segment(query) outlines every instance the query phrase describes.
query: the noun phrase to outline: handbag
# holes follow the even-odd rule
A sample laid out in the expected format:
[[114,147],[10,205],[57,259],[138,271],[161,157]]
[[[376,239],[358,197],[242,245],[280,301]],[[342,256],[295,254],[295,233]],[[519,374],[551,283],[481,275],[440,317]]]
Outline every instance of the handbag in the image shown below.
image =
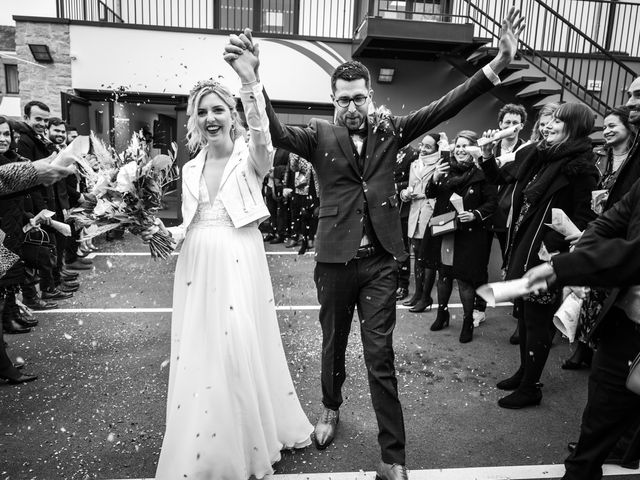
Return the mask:
[[458,224],[457,216],[457,212],[453,211],[440,215],[431,218],[429,222],[430,231],[432,236],[435,237],[443,235],[454,232],[457,228]]
[[640,354],[638,354],[630,368],[630,370],[626,381],[626,385],[627,389],[636,394],[640,396]]

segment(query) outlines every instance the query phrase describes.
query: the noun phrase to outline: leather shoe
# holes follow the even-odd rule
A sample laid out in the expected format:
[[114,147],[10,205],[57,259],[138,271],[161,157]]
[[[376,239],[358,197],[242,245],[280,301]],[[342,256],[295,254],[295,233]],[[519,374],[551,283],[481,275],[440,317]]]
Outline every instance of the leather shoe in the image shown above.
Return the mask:
[[78,257],[77,261],[79,261],[84,264],[88,265],[92,265],[93,264],[93,260],[85,257],[84,256],[82,257]]
[[[68,270],[67,268],[63,267],[61,271],[61,278],[65,280],[75,280],[79,277],[79,273],[76,271]],[[72,263],[74,262],[69,262]]]
[[38,378],[37,375],[31,375],[20,373],[17,377],[13,377],[4,375],[5,374],[0,374],[0,378],[8,381],[9,384],[18,384],[30,382],[35,380]]
[[67,269],[76,270],[87,270],[91,269],[91,265],[82,262],[78,259],[74,261],[74,262],[66,264]]
[[404,287],[398,287],[396,291],[396,300],[398,301],[402,300],[408,296],[408,289]]
[[314,431],[314,439],[317,449],[322,450],[329,446],[334,439],[339,419],[339,410],[332,410],[324,407],[321,416],[316,425]]
[[68,280],[62,279],[61,281],[61,285],[63,285],[68,288],[76,288],[80,286],[80,283],[76,280]]
[[29,327],[25,327],[21,325],[13,319],[7,321],[6,318],[3,322],[3,329],[5,333],[10,334],[14,334],[29,333],[32,329]]
[[537,386],[533,387],[523,388],[521,383],[521,386],[509,395],[506,396],[498,400],[498,405],[503,408],[512,409],[520,409],[532,406],[540,405],[542,397],[542,393],[540,387]]
[[49,290],[42,290],[41,295],[43,300],[52,299],[60,300],[61,299],[65,299],[69,298],[73,296],[73,292],[64,292],[57,288],[54,288]]
[[38,320],[34,318],[29,318],[20,314],[15,318],[16,322],[24,327],[28,327],[29,328],[34,327],[38,325]]
[[37,297],[35,298],[23,298],[23,304],[29,308],[33,310],[47,310],[54,309],[58,307],[57,303],[44,301]]
[[388,464],[381,461],[376,472],[376,480],[408,480],[408,475],[406,467],[404,465],[394,464]]
[[284,241],[284,239],[279,235],[275,235],[274,238],[269,241],[269,244],[276,244],[283,243]]

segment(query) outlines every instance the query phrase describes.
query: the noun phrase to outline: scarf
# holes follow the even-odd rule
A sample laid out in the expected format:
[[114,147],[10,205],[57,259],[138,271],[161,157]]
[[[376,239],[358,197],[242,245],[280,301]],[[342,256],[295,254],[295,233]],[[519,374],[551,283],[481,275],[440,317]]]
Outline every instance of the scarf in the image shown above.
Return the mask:
[[440,158],[440,152],[436,152],[428,155],[419,155],[418,159],[414,161],[418,167],[416,170],[417,177],[421,179],[427,176],[431,176],[435,170],[437,164]]
[[523,168],[531,172],[535,172],[527,185],[523,190],[523,194],[527,202],[532,205],[537,203],[548,190],[555,179],[562,173],[564,169],[572,160],[577,159],[589,154],[592,150],[591,139],[584,137],[563,143],[559,145],[549,145],[544,142],[539,143],[535,154],[529,158]]
[[445,179],[443,183],[443,187],[453,190],[457,187],[466,185],[477,169],[473,162],[466,162],[462,163],[457,161],[454,156],[450,156],[450,167],[449,174]]

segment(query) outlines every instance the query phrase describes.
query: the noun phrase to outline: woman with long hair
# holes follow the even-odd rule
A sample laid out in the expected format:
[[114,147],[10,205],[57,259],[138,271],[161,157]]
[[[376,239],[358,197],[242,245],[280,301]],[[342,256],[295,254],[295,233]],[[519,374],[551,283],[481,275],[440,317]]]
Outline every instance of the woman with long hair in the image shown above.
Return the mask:
[[410,202],[410,208],[408,220],[408,235],[414,255],[414,266],[415,292],[413,296],[402,304],[410,307],[410,312],[421,312],[431,307],[432,303],[431,291],[435,282],[435,269],[429,267],[421,256],[422,249],[421,245],[428,228],[428,223],[432,216],[435,200],[426,198],[425,190],[433,175],[440,159],[439,142],[446,142],[448,147],[448,140],[444,134],[430,133],[424,137],[419,145],[419,157],[410,164],[409,179],[407,188],[400,191],[400,197],[403,202]]
[[[543,262],[538,255],[543,246],[549,252],[563,252],[569,249],[570,244],[563,236],[546,225],[552,223],[552,209],[561,209],[581,230],[595,217],[590,207],[591,193],[597,185],[598,172],[593,164],[592,145],[589,137],[594,127],[595,115],[589,107],[578,103],[567,103],[557,108],[546,128],[546,137],[516,152],[516,160],[521,162],[516,174],[508,177],[501,175],[491,151],[491,143],[484,147],[482,167],[489,180],[498,183],[514,183],[506,257],[506,280],[521,278],[528,269]],[[514,391],[498,401],[500,407],[516,409],[540,404],[542,396],[540,380],[551,347],[553,316],[561,301],[560,291],[541,294],[531,294],[515,301],[514,314],[518,320],[520,337],[520,366],[513,375],[497,384],[498,389]],[[494,131],[487,131],[484,136],[491,137]]]
[[478,136],[474,131],[462,130],[454,139],[454,151],[448,162],[443,160],[439,163],[427,188],[427,197],[436,199],[433,216],[439,216],[456,210],[451,200],[454,194],[459,196],[464,210],[457,214],[457,227],[455,231],[440,236],[428,238],[427,255],[437,265],[438,275],[437,289],[439,306],[436,319],[429,329],[436,332],[448,326],[450,320],[448,304],[452,291],[454,278],[456,279],[463,308],[463,322],[459,339],[460,343],[467,343],[473,340],[473,311],[476,289],[484,280],[487,261],[486,244],[489,240],[484,222],[497,208],[497,187],[487,182],[483,173],[476,165],[468,147],[477,147]]
[[[640,151],[637,147],[638,129],[629,122],[630,109],[626,106],[620,106],[606,112],[604,120],[603,135],[605,142],[603,147],[596,149],[596,166],[600,174],[600,179],[595,193],[592,198],[592,208],[597,215],[602,214],[622,198],[624,194],[628,192],[633,184],[640,176]],[[563,369],[576,370],[590,366],[593,352],[588,343],[588,338],[591,332],[592,324],[601,306],[603,300],[609,292],[605,289],[591,289],[583,304],[578,326],[576,347],[571,357],[561,364]]]
[[201,478],[245,480],[253,476],[259,479],[273,473],[272,465],[281,458],[280,451],[285,448],[301,448],[310,444],[310,435],[313,429],[300,405],[288,368],[278,327],[272,286],[258,224],[269,215],[261,195],[262,182],[272,165],[272,148],[262,89],[254,74],[258,59],[252,50],[245,50],[242,55],[224,55],[242,81],[240,93],[250,133],[246,142],[234,98],[228,88],[214,80],[200,82],[192,89],[188,104],[187,140],[191,150],[200,152],[182,168],[183,200],[183,224],[167,229],[161,223],[145,231],[143,238],[148,241],[158,228],[170,234],[177,242],[184,241],[177,263],[174,282],[170,370],[165,434],[156,475],[156,479]]

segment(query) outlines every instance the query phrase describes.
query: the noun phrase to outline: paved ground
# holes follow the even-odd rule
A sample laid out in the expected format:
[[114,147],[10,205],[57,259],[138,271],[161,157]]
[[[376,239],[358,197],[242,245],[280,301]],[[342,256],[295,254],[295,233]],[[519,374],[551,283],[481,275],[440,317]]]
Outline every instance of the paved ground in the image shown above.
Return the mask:
[[[168,366],[172,275],[176,259],[159,263],[146,256],[122,256],[121,252],[145,252],[143,244],[127,235],[124,241],[102,244],[92,270],[81,275],[82,286],[73,299],[59,304],[63,311],[37,314],[41,324],[30,334],[8,336],[10,355],[26,360],[25,371],[39,373],[39,380],[22,386],[0,385],[0,479],[114,479],[153,478],[162,438]],[[587,372],[564,372],[559,366],[570,350],[565,340],[557,338],[544,375],[544,399],[540,407],[519,411],[502,410],[495,404],[501,393],[493,385],[516,369],[517,349],[507,342],[515,324],[506,306],[488,311],[488,321],[476,331],[474,342],[462,346],[458,341],[462,312],[454,308],[451,327],[438,333],[428,331],[436,313],[414,314],[399,309],[395,340],[399,386],[405,414],[408,462],[412,470],[521,465],[549,465],[563,462],[566,442],[575,439],[585,398]],[[279,313],[278,317],[290,367],[303,406],[313,423],[320,406],[319,370],[320,334],[312,276],[313,256],[268,255]],[[356,320],[348,349],[348,375],[339,433],[334,445],[321,453],[313,448],[284,454],[276,473],[295,474],[328,472],[357,472],[341,478],[372,478],[358,471],[374,471],[379,459],[375,419],[370,403]],[[447,478],[555,478],[547,476],[481,476],[466,470]],[[268,248],[274,253],[286,252],[282,246]],[[417,474],[411,478],[428,478]]]

